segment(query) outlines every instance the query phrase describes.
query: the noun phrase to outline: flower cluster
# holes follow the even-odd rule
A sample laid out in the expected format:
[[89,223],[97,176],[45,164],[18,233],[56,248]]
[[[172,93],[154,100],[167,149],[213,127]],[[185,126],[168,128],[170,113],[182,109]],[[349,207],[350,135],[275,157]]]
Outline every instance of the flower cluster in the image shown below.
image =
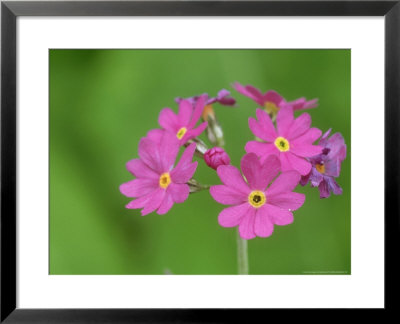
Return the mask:
[[[125,206],[130,209],[140,209],[143,216],[155,211],[159,214],[165,214],[171,209],[174,203],[182,203],[188,198],[189,193],[204,188],[192,178],[199,162],[192,162],[196,150],[202,156],[206,149],[204,143],[197,137],[209,126],[207,121],[202,122],[198,125],[206,107],[217,101],[225,105],[235,105],[234,99],[229,97],[229,92],[221,90],[216,98],[209,98],[207,94],[187,99],[178,99],[179,108],[177,114],[170,108],[163,108],[159,115],[158,122],[161,128],[151,130],[139,141],[138,152],[139,158],[127,162],[127,170],[136,178],[119,186],[121,193],[130,198],[136,198]],[[209,163],[214,166],[223,162],[216,162],[217,156],[211,154]],[[175,164],[178,155],[181,147],[185,148],[179,162]],[[221,161],[229,162],[225,156]]]
[[[241,160],[240,170],[231,164],[230,158],[223,148],[225,142],[224,135],[213,106],[217,104],[236,108],[236,100],[232,98],[228,90],[222,89],[215,98],[205,94],[184,99],[180,97],[174,99],[179,106],[177,114],[170,108],[161,109],[158,120],[161,129],[152,129],[139,141],[138,152],[139,158],[127,162],[127,169],[136,178],[121,185],[120,190],[126,197],[135,198],[125,207],[135,209],[141,209],[141,214],[146,215],[154,211],[162,215],[170,210],[174,203],[182,203],[188,198],[189,194],[209,188],[210,194],[218,203],[229,206],[221,211],[218,217],[218,223],[224,227],[238,227],[239,234],[244,239],[251,239],[255,237],[268,237],[273,233],[274,225],[286,225],[292,223],[294,219],[293,212],[301,207],[305,201],[305,195],[294,191],[299,184],[303,186],[310,183],[312,187],[318,187],[321,198],[329,197],[331,193],[337,195],[343,192],[336,180],[340,173],[341,165],[346,156],[346,144],[340,132],[331,135],[331,129],[323,134],[321,130],[312,126],[311,114],[303,113],[296,117],[293,112],[317,107],[318,99],[308,100],[304,98],[288,101],[275,91],[270,90],[265,93],[250,85],[244,86],[236,82],[233,87],[241,94],[253,100],[259,106],[255,111],[256,118],[251,117],[247,120],[249,127],[255,138],[247,142],[244,148],[246,152]],[[210,186],[200,184],[194,177],[199,162],[193,160],[196,154],[207,166],[216,171],[222,183]],[[211,148],[199,137],[204,131]],[[176,162],[181,147],[183,151],[179,162]]]

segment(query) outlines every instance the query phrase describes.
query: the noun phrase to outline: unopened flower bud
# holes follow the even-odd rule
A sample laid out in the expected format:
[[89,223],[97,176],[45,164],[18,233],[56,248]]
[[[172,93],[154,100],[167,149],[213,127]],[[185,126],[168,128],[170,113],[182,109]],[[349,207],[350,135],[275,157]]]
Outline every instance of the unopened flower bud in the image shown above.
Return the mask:
[[204,155],[204,159],[207,165],[212,168],[216,170],[220,165],[229,165],[230,163],[230,159],[229,155],[221,148],[219,147],[215,147],[206,151]]

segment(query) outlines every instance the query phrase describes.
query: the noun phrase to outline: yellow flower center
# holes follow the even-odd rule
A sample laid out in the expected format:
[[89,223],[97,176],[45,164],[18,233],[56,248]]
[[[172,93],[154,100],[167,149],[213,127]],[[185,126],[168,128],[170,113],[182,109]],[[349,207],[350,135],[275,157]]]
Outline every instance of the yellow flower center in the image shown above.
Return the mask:
[[182,139],[182,138],[185,134],[187,131],[188,130],[184,127],[183,127],[179,129],[176,135],[179,140]]
[[160,176],[159,181],[159,183],[160,187],[166,189],[169,185],[171,183],[171,179],[169,173],[164,173]]
[[278,108],[273,102],[266,102],[264,105],[265,111],[269,114],[276,115],[279,110],[279,106]]
[[325,172],[325,165],[321,164],[316,164],[316,166],[315,166],[317,171],[322,174],[326,173]]
[[251,192],[248,197],[248,201],[253,207],[258,208],[262,206],[266,203],[266,197],[263,191],[255,190]]
[[204,106],[202,114],[202,119],[205,121],[207,121],[209,116],[211,117],[215,117],[214,111],[212,105],[210,104],[205,106]]
[[290,146],[288,140],[282,137],[277,137],[274,143],[277,148],[282,152],[285,152],[289,150],[290,148]]

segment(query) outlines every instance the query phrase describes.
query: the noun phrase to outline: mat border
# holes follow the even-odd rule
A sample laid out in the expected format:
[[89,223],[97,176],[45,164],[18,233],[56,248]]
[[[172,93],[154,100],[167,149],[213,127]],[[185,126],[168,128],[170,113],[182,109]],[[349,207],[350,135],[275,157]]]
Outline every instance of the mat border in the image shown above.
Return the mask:
[[[399,163],[400,147],[399,143],[400,71],[400,0],[391,1],[266,1],[89,1],[1,1],[1,240],[0,323],[78,323],[99,322],[103,323],[162,322],[196,323],[201,322],[234,322],[244,319],[255,318],[283,310],[260,309],[95,309],[16,309],[16,133],[16,19],[20,16],[384,16],[385,22],[385,308],[376,312],[381,316],[383,311],[396,310],[395,290],[400,285],[395,265],[398,254],[400,226],[399,173]],[[296,315],[309,316],[309,311],[318,311],[313,309],[303,310],[296,309]]]

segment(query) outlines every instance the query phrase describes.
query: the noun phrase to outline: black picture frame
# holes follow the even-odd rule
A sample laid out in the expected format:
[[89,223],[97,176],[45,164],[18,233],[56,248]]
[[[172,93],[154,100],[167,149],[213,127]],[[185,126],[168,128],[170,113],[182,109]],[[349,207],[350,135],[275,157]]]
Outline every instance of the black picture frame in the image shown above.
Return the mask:
[[18,16],[384,16],[385,22],[385,256],[385,308],[377,312],[393,310],[397,307],[395,293],[399,284],[396,263],[398,254],[400,225],[399,210],[399,183],[400,179],[399,166],[400,147],[399,143],[400,113],[400,0],[394,1],[121,1],[90,1],[34,1],[24,2],[2,1],[1,6],[1,304],[0,321],[7,323],[79,323],[178,322],[235,322],[243,316],[250,322],[254,319],[266,316],[264,312],[276,312],[272,310],[184,309],[20,309],[16,307],[16,182],[16,43],[17,39],[16,20]]

